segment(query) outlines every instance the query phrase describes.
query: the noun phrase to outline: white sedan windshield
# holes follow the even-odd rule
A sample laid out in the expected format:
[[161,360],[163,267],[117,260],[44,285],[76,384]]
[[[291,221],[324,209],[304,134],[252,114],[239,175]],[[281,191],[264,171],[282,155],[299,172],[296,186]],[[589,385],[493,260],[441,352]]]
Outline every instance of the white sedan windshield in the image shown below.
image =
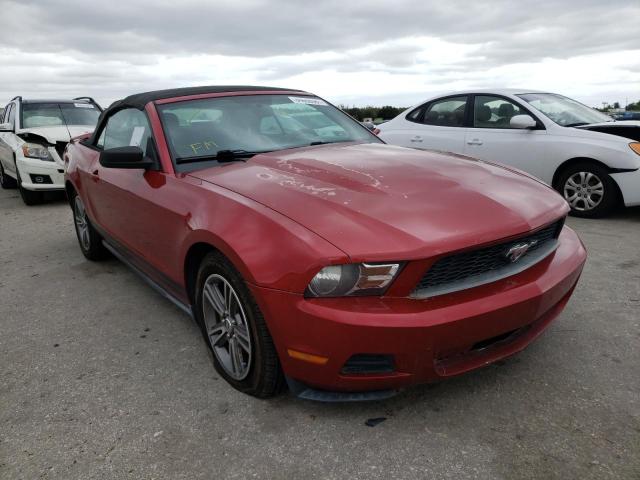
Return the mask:
[[94,104],[84,103],[23,103],[21,107],[22,122],[21,122],[22,128],[33,128],[42,127],[61,126],[65,125],[70,126],[78,125],[85,126],[95,126],[101,111]]
[[559,125],[567,127],[606,122],[612,121],[612,118],[576,101],[558,94],[544,93],[530,93],[517,95]]

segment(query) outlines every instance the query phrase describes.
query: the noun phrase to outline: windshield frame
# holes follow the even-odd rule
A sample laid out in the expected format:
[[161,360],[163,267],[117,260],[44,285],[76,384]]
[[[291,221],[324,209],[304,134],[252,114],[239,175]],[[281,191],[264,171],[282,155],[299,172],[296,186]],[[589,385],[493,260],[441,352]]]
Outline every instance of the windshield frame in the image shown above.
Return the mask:
[[[518,98],[529,106],[537,111],[546,118],[556,125],[563,127],[570,128],[574,126],[584,125],[596,123],[602,123],[614,121],[611,117],[592,108],[574,99],[559,94],[546,92],[532,92],[528,93],[515,94]],[[588,121],[564,124],[560,123],[546,112],[537,107],[531,102],[536,100],[538,98],[526,98],[528,97],[540,97],[553,98],[566,105],[570,105],[575,108],[578,107],[578,113],[585,111],[594,116],[592,119],[587,118],[583,119]],[[590,120],[595,119],[595,121]]]
[[[174,170],[181,173],[199,170],[218,165],[227,165],[229,161],[218,162],[215,158],[203,155],[203,161],[191,161],[184,163],[179,162],[180,156],[169,146],[171,137],[163,118],[163,107],[167,107],[206,100],[219,100],[238,97],[276,96],[289,97],[304,97],[319,100],[323,102],[348,123],[366,134],[363,139],[345,140],[319,143],[311,142],[304,144],[254,152],[255,155],[296,149],[301,148],[342,143],[351,143],[355,144],[366,143],[377,143],[384,144],[385,142],[359,122],[339,108],[319,96],[304,92],[296,91],[257,91],[255,92],[234,92],[230,94],[212,94],[164,99],[153,102],[165,142]],[[250,158],[243,158],[243,161],[250,160]]]

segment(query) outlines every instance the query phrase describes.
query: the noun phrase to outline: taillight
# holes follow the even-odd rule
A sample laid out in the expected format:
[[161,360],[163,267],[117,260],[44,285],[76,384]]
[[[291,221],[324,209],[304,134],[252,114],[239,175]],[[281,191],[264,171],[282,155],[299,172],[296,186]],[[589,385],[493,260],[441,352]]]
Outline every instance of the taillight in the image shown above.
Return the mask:
[[378,134],[382,131],[380,129],[376,128],[375,127],[372,131],[372,133],[376,134],[374,135],[380,135]]

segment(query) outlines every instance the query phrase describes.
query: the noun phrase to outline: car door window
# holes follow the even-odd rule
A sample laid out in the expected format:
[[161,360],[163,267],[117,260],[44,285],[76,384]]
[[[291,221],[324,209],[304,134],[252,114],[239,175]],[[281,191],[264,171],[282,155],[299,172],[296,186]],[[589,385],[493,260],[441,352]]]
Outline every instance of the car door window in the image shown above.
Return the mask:
[[420,122],[421,119],[424,111],[424,107],[420,107],[410,112],[406,117],[407,120],[414,122]]
[[507,129],[511,128],[510,121],[512,117],[517,115],[528,114],[524,109],[513,102],[501,97],[486,95],[476,95],[474,102],[474,111],[473,128],[494,128]]
[[129,146],[139,146],[147,156],[147,149],[151,135],[151,129],[145,113],[139,110],[130,108],[119,111],[108,119],[106,125],[103,129],[96,143],[96,147],[107,149]]
[[428,105],[424,113],[421,123],[428,125],[456,127],[463,127],[464,123],[467,100],[467,96],[461,96],[457,97],[450,97],[435,101]]

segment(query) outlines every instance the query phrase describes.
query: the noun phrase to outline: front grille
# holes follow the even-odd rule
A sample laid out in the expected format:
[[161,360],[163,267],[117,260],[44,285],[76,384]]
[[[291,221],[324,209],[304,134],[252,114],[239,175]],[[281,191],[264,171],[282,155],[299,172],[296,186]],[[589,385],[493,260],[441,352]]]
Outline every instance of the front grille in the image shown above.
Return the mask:
[[[500,279],[522,271],[522,265],[532,265],[531,260],[539,261],[554,249],[558,237],[564,223],[563,219],[533,233],[505,242],[479,249],[451,255],[438,260],[424,275],[417,286],[414,295],[419,296],[430,296],[468,288]],[[505,254],[513,247],[521,243],[527,243],[536,241],[517,261],[510,261]]]
[[55,145],[55,149],[59,156],[62,161],[63,158],[63,154],[68,143],[68,142],[57,141]]

